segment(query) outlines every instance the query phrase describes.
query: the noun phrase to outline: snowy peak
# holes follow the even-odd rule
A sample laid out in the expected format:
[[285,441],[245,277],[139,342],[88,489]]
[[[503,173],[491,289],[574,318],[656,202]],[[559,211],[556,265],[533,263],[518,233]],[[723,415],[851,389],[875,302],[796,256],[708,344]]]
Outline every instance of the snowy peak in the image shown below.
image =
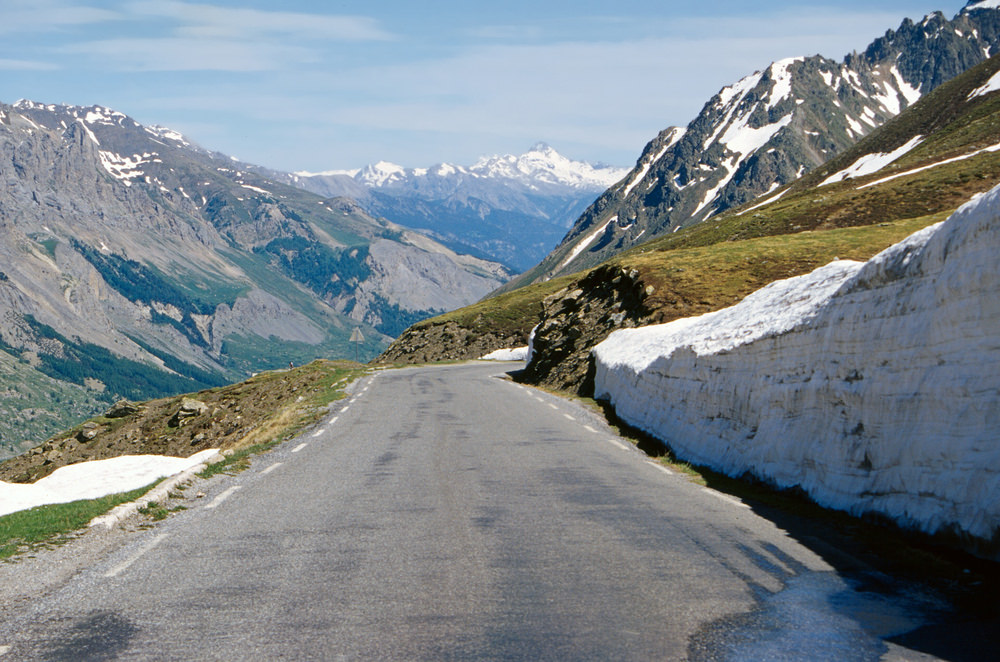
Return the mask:
[[482,157],[471,166],[467,167],[446,163],[437,164],[427,168],[408,168],[384,161],[369,165],[357,172],[355,180],[371,188],[410,187],[421,187],[419,180],[426,178],[436,178],[440,179],[476,177],[500,182],[509,181],[533,189],[543,185],[601,192],[616,182],[627,173],[627,169],[592,164],[567,158],[545,143],[538,143],[527,152],[518,156],[507,154]]
[[537,281],[594,265],[636,244],[709,219],[717,214],[773,192],[845,150],[940,85],[1000,51],[1000,0],[970,3],[950,22],[939,12],[927,15],[919,24],[905,19],[898,29],[874,40],[863,53],[851,53],[841,63],[821,56],[784,58],[721,89],[683,131],[670,127],[647,145],[634,168],[587,209],[557,248],[527,278]]

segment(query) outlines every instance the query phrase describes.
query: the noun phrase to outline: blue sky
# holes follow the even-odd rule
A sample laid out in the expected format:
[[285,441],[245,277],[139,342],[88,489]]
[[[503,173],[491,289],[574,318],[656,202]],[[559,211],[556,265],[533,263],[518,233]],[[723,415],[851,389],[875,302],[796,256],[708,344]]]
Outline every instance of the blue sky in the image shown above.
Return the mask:
[[254,163],[289,171],[355,168],[382,159],[414,167],[446,162],[470,164],[483,154],[520,153],[543,140],[571,158],[632,166],[646,142],[666,126],[687,124],[721,87],[784,57],[821,54],[838,60],[909,17],[917,20],[937,9],[951,19],[966,1],[879,0],[796,1],[548,0],[460,1],[430,0],[229,1],[195,2],[168,0],[0,0],[0,101],[11,103],[21,98],[48,103],[110,106],[147,125],[159,124],[181,131],[198,143]]

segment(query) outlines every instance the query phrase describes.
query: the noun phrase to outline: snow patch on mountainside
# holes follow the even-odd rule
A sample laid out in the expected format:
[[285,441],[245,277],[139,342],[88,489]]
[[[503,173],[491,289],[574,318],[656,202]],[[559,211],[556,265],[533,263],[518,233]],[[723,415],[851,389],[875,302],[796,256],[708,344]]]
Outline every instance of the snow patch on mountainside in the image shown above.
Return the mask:
[[832,175],[818,185],[823,186],[848,179],[862,177],[877,172],[913,149],[922,142],[924,136],[916,136],[890,153],[876,153],[864,155],[848,167]]
[[1000,531],[1000,361],[1000,300],[996,295],[1000,279],[1000,191],[999,187],[961,207],[949,220],[922,230],[863,264],[838,260],[805,276],[776,282],[728,309],[663,325],[617,331],[594,349],[596,397],[609,399],[622,419],[665,440],[679,457],[736,476],[749,472],[782,487],[801,487],[820,504],[854,513],[877,512],[926,532],[955,531],[988,542]]

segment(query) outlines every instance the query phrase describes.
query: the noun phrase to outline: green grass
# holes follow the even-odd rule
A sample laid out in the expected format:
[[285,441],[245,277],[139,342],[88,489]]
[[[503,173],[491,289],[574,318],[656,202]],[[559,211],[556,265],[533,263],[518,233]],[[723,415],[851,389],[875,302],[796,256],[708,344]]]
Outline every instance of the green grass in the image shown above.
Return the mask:
[[30,550],[42,546],[52,546],[66,541],[70,533],[83,528],[94,518],[106,513],[117,505],[136,500],[145,494],[157,484],[159,480],[144,487],[131,491],[89,500],[81,500],[68,503],[46,505],[5,515],[0,518],[0,559],[6,559],[25,549]]

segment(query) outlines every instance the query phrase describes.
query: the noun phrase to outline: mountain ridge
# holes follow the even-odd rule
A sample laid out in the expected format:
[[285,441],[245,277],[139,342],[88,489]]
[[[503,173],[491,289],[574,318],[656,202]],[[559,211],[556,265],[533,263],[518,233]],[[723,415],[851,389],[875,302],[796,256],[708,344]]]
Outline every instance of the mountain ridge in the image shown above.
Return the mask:
[[940,11],[927,15],[919,24],[905,18],[899,28],[873,40],[863,53],[850,53],[840,63],[820,55],[782,59],[720,90],[685,128],[668,127],[648,144],[629,175],[598,198],[577,220],[558,246],[542,262],[501,288],[500,292],[591,266],[631,246],[699,222],[780,188],[844,150],[946,80],[987,58],[1000,47],[1000,13],[995,3],[969,3],[949,22]]

